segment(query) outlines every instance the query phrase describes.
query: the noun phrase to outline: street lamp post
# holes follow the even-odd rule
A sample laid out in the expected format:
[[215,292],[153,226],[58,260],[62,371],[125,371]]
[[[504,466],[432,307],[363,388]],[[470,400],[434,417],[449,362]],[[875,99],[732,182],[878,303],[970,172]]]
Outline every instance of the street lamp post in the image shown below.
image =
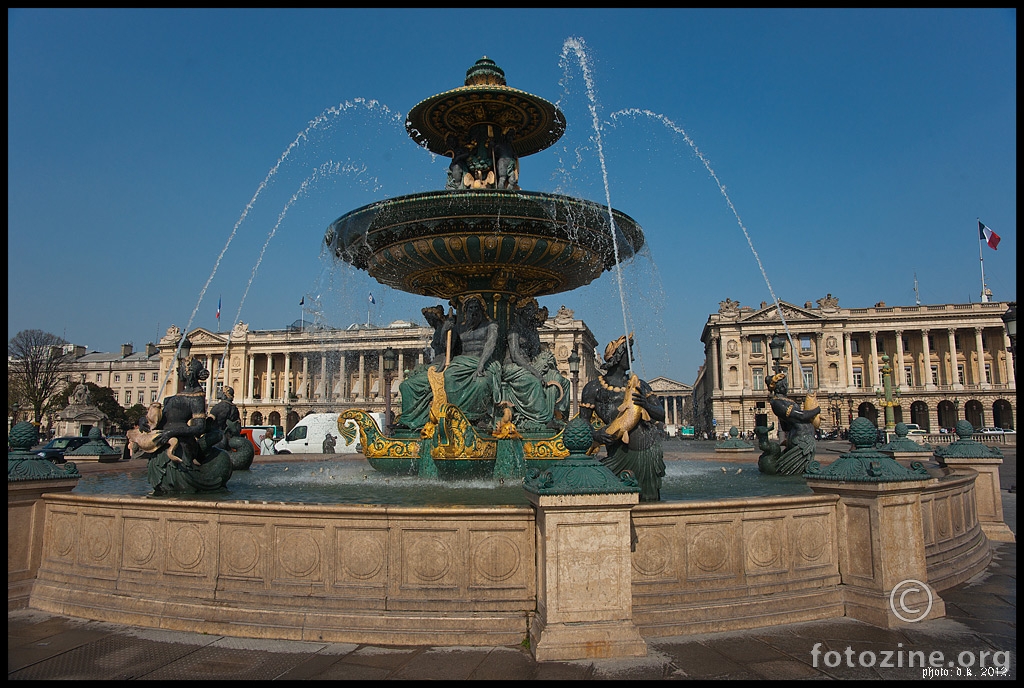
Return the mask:
[[578,389],[579,371],[581,358],[578,354],[575,348],[573,348],[567,360],[570,372],[572,376],[572,393],[570,417],[574,417],[578,415]]
[[841,403],[843,396],[842,394],[833,392],[828,394],[829,407],[832,412],[834,425],[836,430],[840,429],[841,423]]
[[879,400],[880,405],[884,407],[885,429],[887,436],[895,431],[895,423],[893,407],[899,405],[900,387],[892,385],[892,368],[888,354],[881,357],[883,365],[882,367],[883,381],[883,389],[876,390]]
[[396,370],[397,364],[397,354],[392,347],[387,347],[383,354],[384,382],[385,404],[385,417],[384,415],[385,427],[381,429],[387,434],[392,424],[392,417],[391,400],[392,392],[391,387],[392,373]]
[[769,346],[773,363],[773,369],[775,373],[781,372],[781,360],[785,352],[786,342],[785,338],[776,333],[771,340]]

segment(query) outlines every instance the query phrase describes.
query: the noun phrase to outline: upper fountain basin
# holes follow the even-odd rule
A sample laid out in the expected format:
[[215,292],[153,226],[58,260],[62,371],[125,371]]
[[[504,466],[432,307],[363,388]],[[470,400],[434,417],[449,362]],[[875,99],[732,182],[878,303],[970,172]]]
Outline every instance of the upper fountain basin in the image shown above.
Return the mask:
[[585,286],[616,264],[632,257],[645,243],[641,227],[628,215],[593,202],[555,194],[514,190],[448,190],[413,194],[376,202],[343,215],[329,226],[324,241],[338,258],[370,273],[378,282],[405,292],[448,299],[472,291],[501,291],[533,296],[554,294]]

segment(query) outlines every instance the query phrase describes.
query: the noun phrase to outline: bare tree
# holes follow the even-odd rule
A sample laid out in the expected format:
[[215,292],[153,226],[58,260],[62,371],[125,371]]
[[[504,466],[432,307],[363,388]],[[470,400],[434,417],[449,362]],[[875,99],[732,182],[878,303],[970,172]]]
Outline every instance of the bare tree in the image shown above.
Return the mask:
[[51,396],[63,388],[66,376],[74,359],[73,353],[67,352],[64,347],[68,343],[62,338],[43,331],[34,329],[21,331],[9,340],[8,356],[9,378],[19,389],[23,404],[31,408],[35,423],[41,422],[44,407]]

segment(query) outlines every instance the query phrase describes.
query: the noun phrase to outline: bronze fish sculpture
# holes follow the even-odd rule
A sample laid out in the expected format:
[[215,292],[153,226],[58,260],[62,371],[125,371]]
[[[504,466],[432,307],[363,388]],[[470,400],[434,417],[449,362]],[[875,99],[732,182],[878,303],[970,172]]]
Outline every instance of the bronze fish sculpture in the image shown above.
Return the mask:
[[627,384],[623,401],[618,408],[618,414],[604,430],[606,434],[628,445],[629,439],[629,432],[635,429],[639,424],[641,420],[650,420],[650,416],[646,410],[634,403],[633,398],[634,394],[639,393],[640,383],[638,376],[634,374],[630,378]]

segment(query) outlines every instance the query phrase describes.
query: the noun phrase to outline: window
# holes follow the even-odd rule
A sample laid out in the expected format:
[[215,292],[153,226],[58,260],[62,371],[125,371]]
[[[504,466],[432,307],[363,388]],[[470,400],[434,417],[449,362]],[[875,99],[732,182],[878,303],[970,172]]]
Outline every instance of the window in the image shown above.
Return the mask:
[[811,337],[808,335],[801,335],[800,340],[800,344],[801,352],[811,352]]
[[902,342],[904,351],[909,351],[910,349],[909,339],[905,336],[902,338]]
[[863,373],[862,368],[858,367],[854,367],[852,373],[853,382],[853,386],[858,388],[863,387]]
[[146,374],[145,372],[141,372],[139,376],[139,380],[140,382],[144,382],[146,379]]
[[131,405],[132,395],[132,390],[125,390],[124,395],[125,400],[124,403],[126,407]]
[[939,374],[937,365],[931,366],[931,370],[932,384],[938,384],[939,380]]
[[120,382],[120,376],[119,374],[115,374],[114,377],[114,382]]
[[929,334],[927,340],[928,338],[928,342],[929,350],[934,352],[935,348],[934,336],[930,334]]
[[763,354],[763,339],[760,337],[753,337],[750,341],[752,354]]
[[985,374],[985,378],[987,382],[992,383],[992,377],[991,364],[986,363],[984,366]]
[[131,382],[133,382],[133,375],[132,373],[128,373],[127,376],[126,381],[130,383]]
[[96,373],[95,378],[96,383],[98,384],[102,383],[102,373]]
[[852,354],[859,354],[859,340],[851,338],[850,343],[850,350]]
[[878,338],[877,343],[877,349],[880,354],[884,354],[886,352],[885,345],[885,338]]
[[961,338],[960,337],[959,333],[954,333],[954,345],[957,349],[958,350],[962,350]]
[[957,364],[957,373],[960,386],[965,384],[965,366],[962,364]]
[[905,384],[910,387],[914,386],[913,377],[913,368],[910,366],[906,366],[904,370],[905,374]]
[[814,379],[813,367],[809,366],[804,366],[802,369],[802,376],[804,388],[808,390],[812,390],[815,388]]
[[151,394],[151,403],[155,403],[157,400],[157,391],[152,389]]
[[760,391],[765,389],[765,383],[764,368],[752,368],[753,384],[753,390]]

